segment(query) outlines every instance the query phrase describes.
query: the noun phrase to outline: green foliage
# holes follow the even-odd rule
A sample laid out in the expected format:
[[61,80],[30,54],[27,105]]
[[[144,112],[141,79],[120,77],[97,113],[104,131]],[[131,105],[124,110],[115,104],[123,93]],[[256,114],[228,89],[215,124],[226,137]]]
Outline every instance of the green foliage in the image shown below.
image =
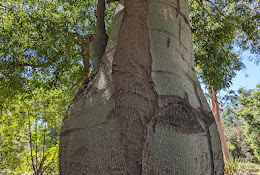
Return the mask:
[[255,174],[259,174],[260,172],[260,164],[258,164],[247,162],[249,163],[242,163],[242,166],[245,172],[246,172],[250,175],[250,173],[253,175]]
[[260,19],[258,12],[259,12],[259,1],[252,1],[248,2],[241,0],[232,0],[228,1],[218,0],[213,2],[211,1],[199,1],[202,3],[196,3],[196,0],[190,0],[190,16],[193,35],[195,62],[198,74],[204,83],[215,90],[216,92],[222,89],[230,87],[232,80],[236,74],[243,66],[240,53],[235,49],[239,47],[245,50],[248,49],[253,53],[259,56],[260,54],[259,47],[260,49],[259,29],[259,25],[256,25],[258,19],[258,23]]
[[232,175],[236,173],[238,173],[242,171],[242,166],[241,166],[243,162],[236,158],[233,158],[232,155],[229,161],[225,159],[224,161],[225,165],[224,170],[225,174]]
[[225,165],[224,169],[225,175],[245,175],[250,175],[259,174],[260,170],[260,166],[259,164],[249,163],[250,162],[246,163],[244,162],[239,159],[231,157],[231,160],[229,161],[225,160]]
[[[52,0],[48,1],[42,0],[38,1],[18,0],[9,0],[5,1],[0,1],[0,11],[2,15],[0,17],[0,42],[2,43],[0,46],[0,91],[1,95],[9,96],[25,92],[29,83],[36,84],[47,89],[54,87],[58,88],[63,85],[71,86],[83,77],[82,51],[81,48],[89,37],[95,33],[95,9],[96,1],[92,0]],[[115,5],[109,4],[106,12],[107,30],[110,31],[111,19]]]
[[[59,136],[61,120],[69,103],[74,95],[77,88],[70,88],[83,77],[82,48],[89,37],[95,33],[95,12],[96,0],[41,0],[37,1],[19,0],[0,0],[0,90],[0,169],[13,174],[22,174],[26,172],[33,172],[33,164],[39,168],[42,160],[46,156],[43,166],[46,174],[57,173]],[[190,4],[195,56],[195,62],[198,68],[200,75],[204,82],[218,90],[229,86],[236,71],[243,67],[239,54],[234,49],[234,42],[243,49],[250,49],[252,53],[259,54],[259,27],[258,23],[259,19],[259,4],[256,0],[247,2],[242,0],[220,1],[203,1],[205,5],[200,5],[191,0]],[[106,30],[109,35],[112,17],[116,3],[106,4]],[[253,145],[255,129],[245,128],[246,135],[250,135],[249,142]],[[251,116],[241,110],[241,115]],[[249,124],[252,117],[246,117]]]
[[0,172],[2,171],[8,174],[23,174],[27,172],[34,172],[35,175],[38,168],[38,172],[45,172],[45,174],[58,174],[58,159],[59,135],[61,122],[66,110],[66,107],[69,103],[74,95],[75,92],[71,92],[66,89],[52,90],[46,91],[42,88],[38,88],[25,96],[21,96],[11,99],[6,99],[0,103],[1,110],[0,125]]
[[238,101],[240,105],[240,106],[236,112],[239,117],[243,119],[246,123],[244,127],[244,133],[246,136],[248,142],[253,150],[255,155],[258,159],[260,162],[260,84],[258,84],[257,89],[248,91],[244,89],[239,89],[240,97],[238,97]]
[[[19,0],[0,0],[0,43],[0,108],[1,112],[0,121],[0,172],[3,171],[8,174],[18,174],[42,172],[46,174],[58,174],[58,150],[60,126],[66,110],[80,84],[78,85],[79,80],[83,78],[82,47],[85,45],[88,38],[95,33],[95,12],[96,0],[41,0],[37,1]],[[107,33],[109,33],[115,6],[116,3],[106,4],[106,27]]]
[[257,161],[251,156],[254,155],[260,162],[260,85],[257,85],[257,88],[252,90],[246,90],[242,88],[238,90],[238,95],[233,96],[230,102],[225,109],[223,113],[224,124],[226,125],[225,134],[226,132],[227,139],[230,144],[235,147],[232,152],[234,156],[237,156],[241,158],[245,158],[251,161]]
[[247,143],[245,134],[243,132],[243,126],[246,124],[244,124],[240,121],[235,121],[235,122],[228,125],[223,125],[225,136],[226,140],[228,144],[228,149],[229,149],[232,156],[246,162],[257,162],[257,159],[254,154],[252,149],[251,148],[249,143]]

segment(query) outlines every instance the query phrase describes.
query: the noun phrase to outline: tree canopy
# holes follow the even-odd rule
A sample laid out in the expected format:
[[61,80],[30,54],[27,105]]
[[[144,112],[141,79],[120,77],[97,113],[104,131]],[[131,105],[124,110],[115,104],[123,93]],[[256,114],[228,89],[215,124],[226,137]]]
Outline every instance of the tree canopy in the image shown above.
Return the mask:
[[[29,88],[29,84],[38,84],[47,88],[59,87],[60,84],[66,84],[71,86],[81,78],[83,73],[82,54],[82,48],[87,40],[95,31],[95,1],[72,0],[62,1],[32,1],[22,0],[14,1],[13,0],[1,2],[0,7],[1,14],[0,35],[1,46],[0,47],[0,57],[1,61],[0,70],[0,76],[1,80],[0,89],[1,94],[15,94],[23,91]],[[113,4],[109,4],[106,9],[107,30],[109,31],[112,15]]]
[[232,84],[232,80],[235,76],[237,71],[244,67],[242,60],[241,51],[248,50],[255,55],[255,60],[257,63],[260,59],[260,40],[259,36],[260,32],[259,23],[260,19],[259,12],[259,1],[243,1],[233,0],[225,1],[221,0],[213,1],[190,1],[190,12],[191,24],[193,35],[195,62],[199,76],[205,84],[217,91],[228,87]]
[[[45,88],[57,87],[61,84],[73,85],[83,77],[83,65],[82,56],[83,48],[87,41],[95,32],[95,17],[96,1],[92,0],[85,1],[81,0],[57,0],[45,1],[9,0],[1,2],[0,11],[1,9],[0,40],[1,41],[0,52],[1,61],[0,74],[1,81],[0,92],[10,95],[18,93],[28,89],[29,81],[47,87]],[[202,1],[190,0],[190,10],[191,26],[193,34],[195,61],[199,75],[206,84],[211,86],[218,90],[229,87],[236,72],[243,67],[242,59],[238,49],[249,50],[257,56],[255,60],[259,60],[259,50],[260,46],[259,33],[259,13],[260,9],[258,0],[245,1],[243,0],[233,0],[225,1],[221,0],[213,1]],[[106,3],[106,28],[108,34],[109,32],[116,3]],[[90,60],[90,71],[92,65]]]

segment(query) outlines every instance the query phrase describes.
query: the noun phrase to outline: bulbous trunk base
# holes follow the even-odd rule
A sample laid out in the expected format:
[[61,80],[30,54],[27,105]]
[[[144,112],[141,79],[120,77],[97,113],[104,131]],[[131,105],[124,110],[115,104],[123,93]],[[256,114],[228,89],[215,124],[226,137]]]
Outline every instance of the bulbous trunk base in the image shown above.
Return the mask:
[[223,174],[223,161],[220,142],[215,122],[201,89],[195,73],[192,52],[191,34],[188,21],[188,2],[179,0],[161,1],[131,0],[119,5],[115,16],[111,34],[107,46],[105,54],[98,73],[86,86],[82,88],[71,104],[64,119],[61,135],[60,152],[60,174],[143,174],[147,175],[172,174],[180,175],[187,174]]

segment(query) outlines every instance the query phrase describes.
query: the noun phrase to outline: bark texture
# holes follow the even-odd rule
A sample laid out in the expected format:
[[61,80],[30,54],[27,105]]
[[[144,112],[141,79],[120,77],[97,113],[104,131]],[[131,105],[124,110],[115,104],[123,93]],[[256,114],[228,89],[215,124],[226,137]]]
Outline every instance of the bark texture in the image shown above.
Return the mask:
[[117,9],[107,47],[98,72],[88,85],[83,86],[71,104],[64,119],[61,135],[60,152],[60,174],[111,174],[156,175],[162,174],[177,175],[192,174],[219,175],[223,174],[223,161],[220,141],[215,121],[198,82],[194,68],[192,43],[188,15],[188,0],[131,0],[121,1]]
[[227,143],[225,137],[221,120],[219,111],[220,111],[219,107],[219,103],[217,98],[216,93],[214,90],[212,90],[210,96],[209,94],[210,98],[210,101],[212,109],[213,115],[214,115],[218,130],[220,137],[220,138],[222,145],[222,149],[224,158],[228,161],[230,161],[230,155]]
[[89,60],[89,40],[81,46],[82,51],[81,55],[82,53],[83,61],[84,68],[83,71],[84,75],[83,76],[83,82],[87,82],[88,81],[89,73],[89,69],[90,65]]
[[105,30],[105,20],[104,22],[105,14],[105,0],[99,0],[97,1],[96,18],[96,34],[92,35],[91,39],[90,37],[89,49],[90,57],[91,55],[93,65],[92,74],[96,74],[98,72],[100,65],[101,60],[103,57],[105,50],[108,38],[108,37]]

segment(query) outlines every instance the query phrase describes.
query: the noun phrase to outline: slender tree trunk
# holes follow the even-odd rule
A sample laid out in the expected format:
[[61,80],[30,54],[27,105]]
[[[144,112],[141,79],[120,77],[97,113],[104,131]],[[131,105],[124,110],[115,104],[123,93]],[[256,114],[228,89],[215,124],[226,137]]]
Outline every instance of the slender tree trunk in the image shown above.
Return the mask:
[[200,87],[194,68],[192,41],[188,15],[188,0],[154,0],[150,1],[142,0],[121,0],[117,9],[107,47],[98,72],[88,85],[83,86],[71,104],[65,117],[61,133],[60,148],[60,174],[111,174],[115,175],[129,174],[137,175],[142,174],[147,175],[168,174],[175,175],[193,174],[218,175],[223,174],[223,160],[220,141],[215,121],[210,109]]
[[105,0],[97,0],[96,19],[96,34],[91,37],[94,37],[89,40],[93,40],[89,43],[89,51],[91,58],[92,56],[92,61],[93,65],[92,74],[96,74],[98,72],[101,60],[103,57],[105,51],[108,38],[108,37],[105,30],[105,20],[104,22],[105,16]]
[[32,167],[34,174],[36,174],[37,170],[35,166],[33,155],[33,151],[32,138],[31,125],[29,113],[29,109],[27,109],[28,124],[29,139],[30,154],[31,161]]
[[210,94],[210,101],[212,109],[213,115],[214,115],[217,126],[221,141],[222,145],[222,149],[223,153],[225,159],[229,161],[230,159],[230,154],[228,148],[228,147],[224,134],[222,125],[220,117],[219,108],[219,103],[217,98],[216,93],[213,89]]
[[83,63],[84,67],[83,71],[84,73],[83,78],[83,82],[87,82],[89,78],[89,67],[90,69],[89,60],[89,40],[81,47],[82,51]]

